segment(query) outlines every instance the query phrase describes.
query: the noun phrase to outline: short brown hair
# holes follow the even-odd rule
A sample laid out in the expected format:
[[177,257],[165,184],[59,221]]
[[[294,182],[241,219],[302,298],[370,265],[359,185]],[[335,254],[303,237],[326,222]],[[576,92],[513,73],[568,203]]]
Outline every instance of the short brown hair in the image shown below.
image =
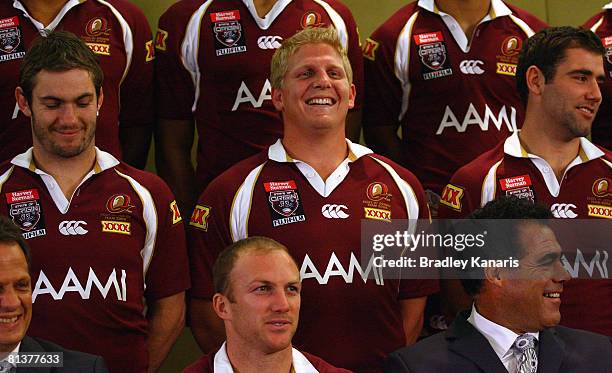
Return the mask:
[[298,267],[297,264],[288,251],[287,247],[276,241],[267,237],[253,236],[235,242],[223,250],[219,255],[213,267],[213,280],[215,292],[224,295],[232,301],[232,294],[230,275],[234,267],[236,262],[241,255],[252,252],[261,253],[265,254],[274,251],[284,251]]
[[17,227],[13,221],[6,216],[0,214],[0,243],[9,244],[17,244],[21,249],[26,259],[27,265],[29,271],[30,265],[30,250],[28,245],[22,235],[21,230]]
[[39,36],[28,51],[20,67],[19,78],[19,84],[28,102],[31,103],[32,93],[35,83],[36,75],[43,70],[54,72],[62,72],[74,69],[82,69],[89,73],[96,91],[97,98],[99,95],[103,80],[103,73],[98,63],[97,57],[82,40],[72,33],[65,31],[54,31],[46,37]]
[[283,80],[288,68],[288,61],[296,52],[301,47],[307,44],[314,44],[321,43],[330,45],[338,52],[342,59],[343,65],[349,84],[352,84],[353,74],[346,50],[341,43],[337,31],[332,27],[309,27],[297,33],[284,41],[279,49],[274,53],[271,63],[271,75],[270,73],[271,84],[273,88],[281,88]]

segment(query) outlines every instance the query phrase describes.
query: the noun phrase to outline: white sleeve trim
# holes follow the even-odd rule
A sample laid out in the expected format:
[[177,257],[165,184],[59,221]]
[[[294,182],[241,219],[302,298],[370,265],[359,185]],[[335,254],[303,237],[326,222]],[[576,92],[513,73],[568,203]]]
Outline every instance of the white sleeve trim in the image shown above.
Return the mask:
[[236,192],[230,211],[230,221],[229,221],[231,237],[233,242],[243,239],[248,237],[248,223],[253,196],[254,187],[265,162],[251,171],[245,179],[243,183]]
[[100,3],[110,8],[110,9],[115,16],[119,22],[122,28],[123,35],[123,39],[126,55],[126,63],[124,71],[121,80],[120,85],[127,75],[130,68],[133,57],[134,47],[134,39],[133,34],[131,28],[129,24],[118,10],[112,5],[106,1],[100,0],[96,0]]
[[338,33],[342,46],[348,51],[348,31],[344,20],[338,12],[326,2],[322,0],[314,0],[314,2],[318,4],[325,9],[329,16],[334,26]]
[[412,29],[419,13],[417,10],[409,19],[399,35],[398,38],[395,51],[395,63],[394,69],[395,75],[400,82],[403,94],[402,95],[402,103],[400,113],[397,120],[400,122],[408,110],[411,87],[409,72],[410,53]]

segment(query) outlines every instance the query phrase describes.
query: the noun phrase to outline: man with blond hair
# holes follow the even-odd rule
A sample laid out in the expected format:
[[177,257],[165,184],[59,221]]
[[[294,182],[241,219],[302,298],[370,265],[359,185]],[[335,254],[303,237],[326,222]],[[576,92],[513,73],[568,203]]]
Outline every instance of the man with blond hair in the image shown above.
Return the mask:
[[421,329],[426,296],[437,290],[436,282],[394,280],[384,278],[377,272],[372,274],[371,258],[361,256],[360,227],[362,219],[380,220],[428,218],[428,211],[422,188],[411,173],[368,149],[345,139],[345,117],[353,105],[356,92],[352,82],[351,67],[335,30],[330,28],[309,28],[286,40],[273,57],[271,66],[272,102],[283,118],[284,135],[266,151],[237,164],[211,183],[200,198],[190,220],[190,239],[194,285],[191,302],[192,330],[203,348],[210,350],[220,338],[210,331],[220,322],[211,307],[214,290],[210,285],[211,269],[220,248],[245,237],[256,235],[271,237],[287,246],[300,265],[303,303],[300,328],[295,337],[295,344],[337,366],[361,372],[379,372],[384,356],[395,348],[415,341]]

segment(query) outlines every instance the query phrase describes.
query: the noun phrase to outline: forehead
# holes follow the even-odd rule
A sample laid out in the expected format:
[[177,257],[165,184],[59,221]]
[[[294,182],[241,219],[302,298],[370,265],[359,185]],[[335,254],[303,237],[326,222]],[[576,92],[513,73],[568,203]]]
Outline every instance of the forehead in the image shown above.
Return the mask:
[[547,226],[537,222],[527,222],[522,224],[518,227],[519,238],[522,248],[523,259],[536,259],[551,253],[557,254],[561,254],[561,247],[553,231]]
[[288,64],[290,70],[293,68],[300,66],[314,64],[332,64],[342,66],[342,58],[339,52],[332,46],[326,43],[308,43],[298,48],[289,59]]
[[564,57],[557,66],[557,70],[561,70],[565,69],[569,71],[580,69],[585,69],[590,70],[596,73],[603,73],[603,57],[601,54],[579,47],[572,47],[565,50]]
[[21,275],[27,275],[28,271],[26,258],[20,246],[14,242],[0,242],[0,281],[4,279],[8,276],[17,273]]
[[232,282],[238,285],[245,285],[254,281],[281,282],[289,282],[299,280],[299,272],[296,266],[287,253],[281,250],[275,250],[267,252],[261,252],[250,250],[239,255],[235,263],[231,273]]
[[33,91],[42,96],[51,95],[56,97],[60,97],[76,95],[80,95],[84,93],[94,93],[94,85],[92,77],[88,71],[83,69],[72,69],[65,71],[54,71],[42,70],[37,73],[33,81]]

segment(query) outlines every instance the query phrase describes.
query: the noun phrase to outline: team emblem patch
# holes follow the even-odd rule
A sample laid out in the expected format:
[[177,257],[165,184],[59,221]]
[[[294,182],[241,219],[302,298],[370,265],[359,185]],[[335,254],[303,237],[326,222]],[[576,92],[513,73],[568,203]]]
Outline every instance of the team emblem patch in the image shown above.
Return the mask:
[[6,193],[5,195],[8,206],[9,214],[15,224],[25,233],[21,233],[25,239],[46,235],[46,232],[42,207],[39,202],[39,194],[37,189],[24,190]]
[[315,27],[319,27],[323,25],[321,15],[318,13],[313,11],[309,11],[302,16],[301,20],[301,24],[302,28]]
[[364,46],[363,47],[363,54],[364,58],[366,58],[372,61],[375,61],[376,55],[376,51],[379,47],[379,43],[369,38],[367,38]]
[[422,63],[423,67],[422,73],[424,80],[428,80],[442,77],[452,75],[452,71],[447,53],[446,46],[442,32],[431,32],[422,34],[414,35],[415,42],[418,47],[418,54]]
[[503,40],[501,47],[501,51],[504,56],[517,56],[520,52],[522,48],[522,40],[515,36],[509,36]]
[[219,56],[238,53],[246,52],[247,49],[243,32],[242,25],[240,21],[240,14],[239,10],[233,10],[229,11],[219,12],[209,14],[212,21],[212,28],[216,46],[216,55]]
[[598,179],[593,183],[592,190],[593,195],[600,198],[612,196],[612,179],[608,178],[601,178],[599,179]]
[[532,187],[532,183],[528,174],[524,175],[501,179],[499,181],[501,188],[504,191],[506,196],[516,196],[517,198],[530,200],[532,203],[535,202],[535,195]]
[[189,221],[189,225],[202,229],[202,230],[207,231],[208,227],[208,219],[210,215],[211,208],[209,206],[201,205],[196,205]]
[[364,210],[364,218],[390,222],[391,220],[391,212],[392,206],[391,204],[392,196],[387,185],[384,182],[374,181],[367,186],[365,194],[366,198],[363,200]]
[[381,182],[374,182],[369,184],[366,191],[366,195],[368,199],[375,202],[383,200],[390,201],[391,197],[391,193],[390,195],[386,184]]
[[513,35],[505,37],[500,45],[500,50],[501,54],[496,55],[497,65],[496,73],[501,75],[512,76],[516,76],[516,70],[519,54],[522,48],[523,40],[518,36]]
[[23,58],[25,55],[25,49],[22,32],[18,16],[8,18],[0,19],[0,62]]
[[108,36],[110,35],[111,30],[108,26],[108,23],[106,19],[102,17],[96,17],[91,19],[90,19],[86,25],[85,30],[86,35],[91,37]]
[[268,198],[273,227],[276,227],[288,224],[305,221],[306,219],[303,208],[300,202],[300,198],[297,186],[294,180],[279,182],[268,182],[264,183],[264,189],[268,194]]
[[462,207],[461,201],[465,193],[463,188],[456,186],[452,184],[447,184],[444,189],[440,198],[440,203],[452,209],[457,211],[461,211]]
[[132,208],[136,207],[132,204],[129,196],[125,194],[115,194],[108,199],[106,205],[106,209],[111,213],[116,214],[126,212],[130,213]]

